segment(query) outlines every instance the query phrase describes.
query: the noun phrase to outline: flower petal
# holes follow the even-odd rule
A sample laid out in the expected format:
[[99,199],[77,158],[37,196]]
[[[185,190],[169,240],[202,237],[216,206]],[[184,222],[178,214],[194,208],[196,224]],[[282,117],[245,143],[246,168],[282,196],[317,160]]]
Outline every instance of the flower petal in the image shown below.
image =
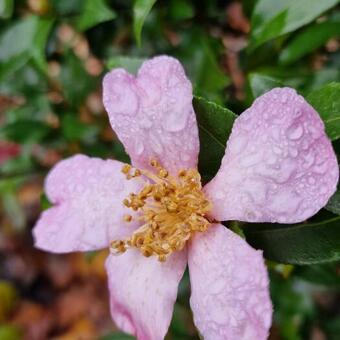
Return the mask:
[[241,115],[235,122],[226,150],[221,167],[216,176],[204,189],[214,205],[212,215],[218,220],[237,220],[253,222],[269,222],[294,223],[303,221],[318,212],[327,202],[331,195],[335,192],[339,174],[337,160],[331,144],[324,130],[324,125],[316,111],[299,95],[292,88],[276,88],[256,99],[252,106]]
[[54,206],[43,212],[33,231],[36,247],[53,252],[85,251],[108,247],[113,239],[127,236],[136,226],[135,222],[128,224],[123,220],[123,215],[132,212],[122,205],[123,199],[131,192],[136,192],[141,187],[136,180],[127,181],[121,170],[123,164],[113,160],[102,160],[98,158],[92,158],[82,155],[77,155],[60,162],[53,168],[47,177],[45,184],[45,190],[49,199]]
[[118,256],[109,256],[106,263],[109,281],[111,314],[117,326],[123,331],[136,336],[138,340],[163,340],[166,334],[172,317],[173,307],[176,299],[178,286],[180,280],[185,270],[187,256],[186,251],[179,253],[175,253],[168,258],[166,262],[162,263],[155,257],[146,258],[136,250],[130,249],[125,253]]
[[195,235],[189,247],[188,260],[192,292],[190,302],[194,315],[194,321],[205,340],[221,340],[230,339],[259,340],[266,339],[271,324],[272,308],[269,293],[267,272],[261,252],[253,249],[240,237],[220,224],[213,224],[207,232]]
[[176,59],[166,56],[160,56],[146,61],[139,70],[137,78],[122,69],[115,69],[106,75],[103,82],[103,97],[104,105],[108,113],[112,127],[124,145],[131,158],[134,165],[143,168],[148,168],[150,159],[156,159],[165,167],[173,173],[183,168],[195,168],[197,163],[199,148],[198,130],[195,116],[192,105],[192,88],[190,82],[187,78],[181,65]]

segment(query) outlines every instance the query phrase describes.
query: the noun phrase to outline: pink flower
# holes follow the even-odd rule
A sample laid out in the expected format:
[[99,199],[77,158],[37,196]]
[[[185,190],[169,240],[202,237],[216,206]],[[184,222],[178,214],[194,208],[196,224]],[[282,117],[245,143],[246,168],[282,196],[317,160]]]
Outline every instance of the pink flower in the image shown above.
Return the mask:
[[104,79],[104,105],[109,113],[110,123],[131,157],[133,168],[114,160],[104,160],[77,155],[61,162],[54,167],[46,179],[46,193],[54,206],[43,212],[33,231],[36,247],[57,253],[94,250],[110,246],[119,256],[109,255],[106,264],[109,279],[111,314],[118,327],[142,340],[156,340],[164,338],[171,320],[178,284],[188,263],[192,289],[191,302],[195,323],[205,340],[266,339],[271,324],[272,308],[269,295],[268,278],[261,251],[254,250],[241,238],[217,221],[237,220],[251,222],[269,222],[294,223],[303,221],[323,207],[335,190],[338,179],[338,165],[331,144],[324,131],[324,126],[316,111],[291,88],[276,88],[261,96],[235,122],[221,166],[215,178],[201,190],[200,178],[196,170],[199,150],[198,130],[192,104],[192,88],[179,62],[171,57],[161,56],[144,62],[136,78],[122,69],[112,70]]

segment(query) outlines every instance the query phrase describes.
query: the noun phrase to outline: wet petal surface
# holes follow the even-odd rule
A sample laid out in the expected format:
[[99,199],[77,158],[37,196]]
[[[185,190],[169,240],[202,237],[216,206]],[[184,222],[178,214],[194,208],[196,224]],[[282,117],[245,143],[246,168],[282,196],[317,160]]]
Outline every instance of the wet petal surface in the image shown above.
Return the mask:
[[257,251],[252,248],[240,237],[222,225],[216,224],[211,226],[208,232],[203,234],[197,234],[191,242],[188,253],[190,278],[192,291],[190,302],[194,315],[194,322],[205,340],[232,340],[236,339],[251,340],[262,340],[267,339],[269,329],[271,324],[272,308],[269,295],[268,277],[261,251]]
[[139,70],[137,77],[128,73],[123,69],[115,69],[106,75],[103,82],[103,97],[104,105],[109,115],[111,125],[124,145],[131,158],[134,165],[145,169],[149,168],[149,159],[156,159],[174,174],[181,168],[196,168],[199,149],[198,130],[195,116],[192,105],[192,88],[190,82],[187,78],[181,65],[176,59],[165,56],[160,56],[146,61]]
[[218,220],[237,220],[253,222],[269,222],[292,223],[301,222],[313,215],[326,204],[330,197],[335,191],[339,173],[337,161],[331,143],[325,133],[324,125],[316,111],[300,96],[291,88],[276,88],[256,99],[252,106],[241,115],[235,122],[220,169],[214,179],[206,186],[205,190],[213,205],[212,215]]
[[186,252],[176,253],[170,256],[166,262],[162,263],[154,256],[147,258],[143,256],[136,250],[129,250],[125,253],[117,256],[109,255],[106,264],[109,280],[111,315],[113,319],[118,327],[125,332],[136,336],[138,340],[163,340],[166,334],[172,317],[173,308],[177,295],[178,284],[185,270],[187,257]]
[[54,206],[43,212],[33,231],[36,247],[53,252],[85,251],[108,247],[113,239],[124,237],[137,227],[135,222],[126,223],[123,218],[124,214],[131,212],[122,203],[123,199],[130,193],[140,188],[140,184],[134,180],[127,181],[121,170],[123,164],[113,160],[102,160],[98,158],[92,158],[82,155],[77,155],[60,162],[53,168],[47,177],[45,184],[45,190],[49,200]]

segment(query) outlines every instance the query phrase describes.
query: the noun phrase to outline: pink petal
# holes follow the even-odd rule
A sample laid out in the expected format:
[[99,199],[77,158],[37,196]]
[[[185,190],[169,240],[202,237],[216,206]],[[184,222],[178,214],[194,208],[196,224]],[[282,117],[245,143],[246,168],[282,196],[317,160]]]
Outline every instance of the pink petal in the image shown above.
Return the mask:
[[130,214],[131,210],[124,207],[122,201],[129,193],[138,191],[141,187],[135,180],[127,181],[121,171],[122,163],[112,160],[102,160],[98,158],[92,158],[82,155],[77,155],[60,162],[53,168],[47,177],[45,184],[45,190],[49,199],[54,206],[43,212],[33,231],[36,247],[53,252],[85,251],[108,247],[113,239],[127,236],[137,225],[133,222],[128,224],[123,221],[123,214]]
[[269,294],[268,277],[261,251],[257,251],[250,247],[243,239],[220,224],[215,224],[210,227],[209,232],[196,234],[189,247],[188,261],[192,292],[190,302],[194,315],[194,322],[205,340],[245,339],[254,340],[267,339],[269,329],[271,324],[272,308]]
[[220,169],[214,179],[207,185],[205,189],[213,204],[212,215],[218,220],[239,220],[253,222],[269,222],[294,223],[303,221],[318,212],[327,202],[331,195],[335,192],[339,174],[337,160],[331,144],[324,130],[324,125],[316,111],[299,95],[291,88],[276,88],[256,99],[252,106],[241,115],[235,122]]
[[195,116],[192,105],[192,88],[190,82],[187,78],[181,65],[176,59],[166,56],[160,56],[149,60],[143,63],[136,78],[122,69],[115,69],[106,75],[103,82],[103,97],[104,105],[109,115],[111,125],[124,145],[131,158],[134,165],[143,168],[148,168],[150,159],[156,159],[165,167],[173,173],[183,168],[196,168],[199,149],[198,130]]
[[143,256],[136,250],[130,250],[122,255],[108,257],[106,264],[109,279],[110,299],[110,304],[112,317],[117,326],[125,332],[136,336],[138,340],[159,340],[163,339],[167,332],[172,316],[173,308],[177,294],[178,285],[185,269],[187,256],[186,251],[179,253],[175,253],[168,258],[166,262],[162,263],[155,257],[151,257],[147,258]]

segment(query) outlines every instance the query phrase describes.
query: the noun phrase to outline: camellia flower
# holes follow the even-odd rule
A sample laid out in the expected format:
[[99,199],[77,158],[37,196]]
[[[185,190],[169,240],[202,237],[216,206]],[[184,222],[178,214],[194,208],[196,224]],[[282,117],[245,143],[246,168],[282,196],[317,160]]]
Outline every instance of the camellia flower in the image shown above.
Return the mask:
[[272,308],[269,295],[268,278],[261,251],[254,250],[239,236],[222,225],[219,221],[236,220],[250,222],[267,222],[294,223],[304,221],[324,206],[335,190],[338,179],[338,165],[331,144],[324,131],[324,126],[316,111],[291,88],[276,88],[256,99],[252,106],[236,119],[221,166],[215,178],[202,189],[197,166],[199,147],[198,130],[192,104],[192,88],[179,62],[171,57],[161,56],[147,61],[142,65],[136,77],[121,69],[115,69],[106,75],[103,82],[104,102],[111,124],[131,158],[133,167],[114,160],[104,160],[77,155],[58,163],[47,176],[45,189],[48,197],[54,206],[43,212],[33,231],[36,247],[56,253],[94,250],[110,246],[111,252],[106,263],[109,281],[111,314],[118,327],[142,340],[156,340],[164,338],[170,323],[179,282],[188,263],[191,282],[191,304],[195,324],[206,340],[266,339],[271,324]]

